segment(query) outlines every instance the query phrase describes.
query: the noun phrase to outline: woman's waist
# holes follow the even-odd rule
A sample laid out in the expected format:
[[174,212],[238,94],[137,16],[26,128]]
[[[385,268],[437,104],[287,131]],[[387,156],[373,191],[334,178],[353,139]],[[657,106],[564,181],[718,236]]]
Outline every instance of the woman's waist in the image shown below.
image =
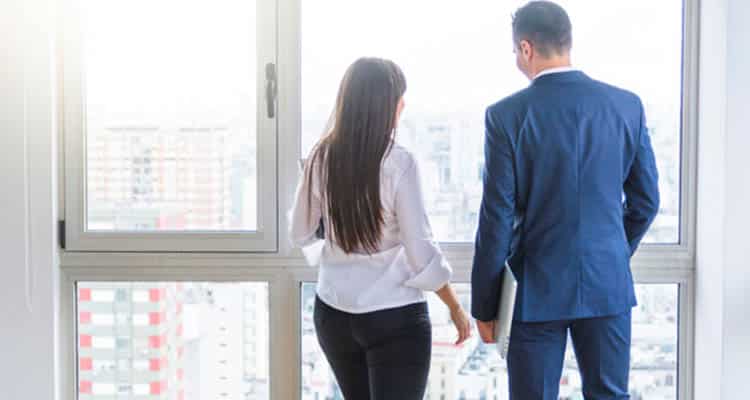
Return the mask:
[[385,310],[395,309],[412,305],[426,303],[426,299],[424,295],[421,291],[406,287],[402,287],[396,290],[373,287],[368,288],[364,290],[358,290],[349,286],[341,286],[331,282],[319,281],[316,290],[316,295],[324,302],[330,306],[340,311],[353,314],[359,314],[372,313]]
[[379,306],[381,307],[373,306],[368,310],[354,312],[339,308],[341,307],[330,300],[323,298],[320,294],[316,294],[316,299],[317,307],[323,308],[330,312],[336,312],[354,315],[361,317],[376,317],[387,313],[392,315],[396,314],[413,315],[422,315],[429,316],[429,310],[427,301],[423,298],[416,299],[407,301],[395,302],[391,305]]
[[369,265],[340,265],[332,266],[321,263],[318,275],[318,293],[323,299],[334,303],[347,312],[362,312],[398,306],[424,300],[423,291],[404,285],[409,278],[408,269],[392,265],[387,268],[380,268]]

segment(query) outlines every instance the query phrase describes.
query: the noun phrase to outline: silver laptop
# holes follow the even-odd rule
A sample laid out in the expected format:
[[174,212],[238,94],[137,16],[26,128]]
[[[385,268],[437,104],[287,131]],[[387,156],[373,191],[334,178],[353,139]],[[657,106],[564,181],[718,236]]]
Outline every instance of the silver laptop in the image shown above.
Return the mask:
[[499,303],[497,317],[497,322],[495,326],[495,338],[497,342],[497,348],[501,358],[506,359],[507,357],[516,298],[517,287],[518,283],[509,265],[506,263],[503,269]]

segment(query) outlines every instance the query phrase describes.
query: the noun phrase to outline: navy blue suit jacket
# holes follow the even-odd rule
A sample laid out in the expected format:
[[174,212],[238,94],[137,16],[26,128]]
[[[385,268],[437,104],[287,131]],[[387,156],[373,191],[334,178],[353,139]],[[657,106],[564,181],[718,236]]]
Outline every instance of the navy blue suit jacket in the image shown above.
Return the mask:
[[507,259],[519,282],[514,320],[526,322],[584,318],[618,314],[636,305],[630,265],[630,259],[657,213],[659,205],[657,168],[645,121],[643,105],[637,95],[592,79],[578,71],[545,74],[533,81],[529,87],[489,107],[486,112],[486,121],[484,185],[472,274],[472,315],[479,320],[488,321],[496,317],[502,268]]

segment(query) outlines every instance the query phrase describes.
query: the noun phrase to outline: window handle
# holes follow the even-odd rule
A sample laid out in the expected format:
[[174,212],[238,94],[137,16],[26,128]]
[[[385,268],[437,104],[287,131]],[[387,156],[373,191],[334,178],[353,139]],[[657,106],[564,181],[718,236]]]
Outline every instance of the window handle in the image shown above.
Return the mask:
[[267,114],[268,118],[275,118],[275,108],[277,89],[277,78],[276,67],[274,63],[267,63],[265,67],[266,86],[265,89],[267,108]]

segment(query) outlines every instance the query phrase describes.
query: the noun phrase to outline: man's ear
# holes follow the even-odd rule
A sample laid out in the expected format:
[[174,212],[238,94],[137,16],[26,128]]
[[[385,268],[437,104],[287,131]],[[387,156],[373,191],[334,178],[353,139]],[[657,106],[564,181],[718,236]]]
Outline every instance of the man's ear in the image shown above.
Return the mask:
[[522,40],[519,47],[521,48],[522,54],[524,58],[528,60],[532,57],[533,53],[533,45],[527,40]]

